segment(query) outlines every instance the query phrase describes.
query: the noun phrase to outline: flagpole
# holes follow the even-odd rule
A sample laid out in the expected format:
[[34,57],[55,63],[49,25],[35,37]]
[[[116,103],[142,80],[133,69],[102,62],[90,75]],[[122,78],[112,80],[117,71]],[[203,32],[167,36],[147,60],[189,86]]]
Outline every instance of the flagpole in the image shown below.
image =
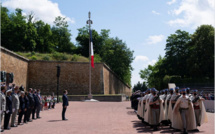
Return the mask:
[[88,14],[89,20],[88,19],[87,24],[89,24],[89,91],[88,98],[91,99],[92,99],[91,88],[91,43],[90,34],[92,21],[90,19],[91,15],[90,11]]

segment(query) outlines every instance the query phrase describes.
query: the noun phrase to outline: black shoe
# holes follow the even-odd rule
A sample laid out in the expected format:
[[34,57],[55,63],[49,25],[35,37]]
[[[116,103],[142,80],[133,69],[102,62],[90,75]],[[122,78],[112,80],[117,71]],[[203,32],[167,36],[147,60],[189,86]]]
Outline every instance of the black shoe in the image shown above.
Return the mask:
[[32,120],[28,120],[28,122],[32,122]]
[[3,130],[2,128],[0,132],[4,132],[4,128]]
[[153,131],[157,131],[158,130],[157,126],[154,126],[153,129]]
[[27,124],[27,121],[23,122]]
[[63,119],[61,120],[65,120],[65,121],[69,119]]
[[17,125],[13,125],[10,127],[19,127]]
[[4,128],[4,130],[10,130],[12,128],[7,127],[9,128]]
[[37,117],[39,119],[42,117]]
[[188,133],[186,129],[184,129],[183,134],[188,134]]

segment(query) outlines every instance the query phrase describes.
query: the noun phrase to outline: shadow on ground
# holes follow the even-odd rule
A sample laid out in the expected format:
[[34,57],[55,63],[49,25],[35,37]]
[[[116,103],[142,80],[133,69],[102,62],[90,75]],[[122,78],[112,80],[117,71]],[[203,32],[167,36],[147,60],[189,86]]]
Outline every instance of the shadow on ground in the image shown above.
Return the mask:
[[46,122],[55,122],[64,121],[62,120],[50,120],[48,121]]

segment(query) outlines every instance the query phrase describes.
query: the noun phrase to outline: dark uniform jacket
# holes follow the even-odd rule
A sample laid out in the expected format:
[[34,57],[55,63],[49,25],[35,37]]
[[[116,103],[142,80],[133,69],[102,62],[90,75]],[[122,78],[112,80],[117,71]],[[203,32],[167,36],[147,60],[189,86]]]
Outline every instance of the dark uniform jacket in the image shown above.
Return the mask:
[[29,101],[29,105],[31,108],[35,106],[35,101],[33,96],[32,93],[29,93],[28,95]]
[[25,101],[25,106],[28,110],[29,106],[29,100],[28,96],[26,96],[24,97]]
[[68,106],[69,105],[67,96],[64,94],[62,98],[63,98],[63,106]]
[[19,97],[20,105],[20,110],[23,111],[24,111],[25,107],[26,109],[25,102],[25,98],[21,96]]
[[39,100],[38,96],[35,94],[33,94],[34,99],[35,103],[35,107],[39,106],[40,103]]
[[10,110],[9,111],[8,115],[9,114],[13,113],[12,112],[12,96],[7,96],[6,99],[6,111]]

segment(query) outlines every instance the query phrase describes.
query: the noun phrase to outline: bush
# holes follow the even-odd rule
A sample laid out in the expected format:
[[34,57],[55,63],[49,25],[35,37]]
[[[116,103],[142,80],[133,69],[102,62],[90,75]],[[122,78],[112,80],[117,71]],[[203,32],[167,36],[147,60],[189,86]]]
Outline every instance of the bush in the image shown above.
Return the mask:
[[29,59],[33,60],[37,60],[37,57],[35,56],[33,56]]
[[62,54],[58,52],[54,52],[52,55],[53,58],[57,60],[60,60],[61,58],[61,56]]
[[46,55],[41,59],[44,60],[49,61],[50,59],[51,58],[47,55]]
[[68,55],[64,53],[65,54],[61,54],[61,59],[64,60],[68,60],[69,58],[69,56]]
[[31,56],[35,55],[35,52],[33,50],[31,53]]
[[71,62],[72,61],[78,61],[78,59],[79,55],[75,54],[72,56]]

